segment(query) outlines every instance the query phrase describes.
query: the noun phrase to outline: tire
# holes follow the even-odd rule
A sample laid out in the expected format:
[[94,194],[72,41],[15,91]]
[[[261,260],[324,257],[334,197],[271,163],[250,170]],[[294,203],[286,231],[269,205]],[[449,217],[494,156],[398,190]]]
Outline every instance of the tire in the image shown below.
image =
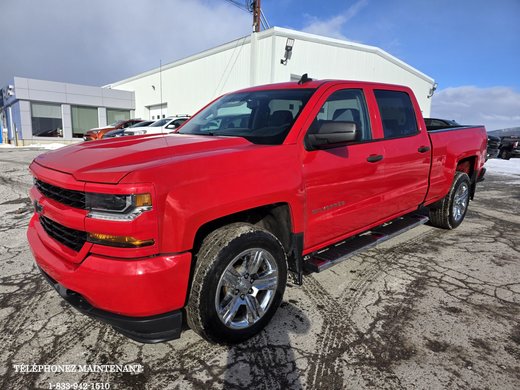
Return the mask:
[[505,150],[503,150],[502,152],[501,150],[500,157],[502,159],[509,160],[511,157],[510,153]]
[[471,185],[470,180],[467,174],[463,172],[456,172],[453,183],[448,194],[438,203],[435,205],[430,207],[429,214],[430,222],[433,226],[446,229],[454,229],[460,225],[464,219],[468,208],[470,191]]
[[243,223],[234,223],[214,231],[205,238],[196,256],[196,261],[191,290],[186,308],[187,322],[190,328],[207,340],[219,343],[232,344],[244,341],[259,333],[269,322],[278,308],[282,300],[287,280],[287,262],[285,252],[281,244],[273,234],[259,227]]

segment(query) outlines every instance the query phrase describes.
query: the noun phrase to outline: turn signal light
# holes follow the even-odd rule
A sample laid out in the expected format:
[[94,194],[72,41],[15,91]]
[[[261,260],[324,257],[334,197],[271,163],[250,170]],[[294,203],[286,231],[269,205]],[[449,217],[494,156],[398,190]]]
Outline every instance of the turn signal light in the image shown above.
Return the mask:
[[148,246],[155,244],[153,239],[143,240],[137,239],[133,237],[127,236],[117,236],[108,234],[98,233],[88,233],[88,241],[92,243],[104,245],[111,246],[126,248],[136,248]]
[[139,194],[135,195],[135,207],[141,207],[152,206],[152,201],[150,193],[142,193],[144,194]]

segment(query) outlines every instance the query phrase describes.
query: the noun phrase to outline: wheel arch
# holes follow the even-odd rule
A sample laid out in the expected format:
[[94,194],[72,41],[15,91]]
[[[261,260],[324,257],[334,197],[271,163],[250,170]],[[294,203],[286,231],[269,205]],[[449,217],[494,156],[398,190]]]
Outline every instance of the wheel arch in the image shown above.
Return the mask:
[[[294,232],[294,220],[290,204],[285,202],[279,202],[265,205],[229,214],[207,222],[201,225],[197,230],[194,238],[193,247],[193,254],[197,253],[205,237],[212,232],[216,230],[232,223],[242,222],[261,227],[273,234],[280,241],[287,255],[288,269],[292,276],[296,284],[302,284],[303,260],[302,254],[303,250],[303,233],[298,233]],[[193,256],[193,269],[197,256]]]
[[470,156],[462,159],[457,162],[456,171],[465,173],[469,176],[471,185],[470,192],[470,199],[473,200],[476,189],[477,177],[478,176],[477,161],[478,161],[477,156]]

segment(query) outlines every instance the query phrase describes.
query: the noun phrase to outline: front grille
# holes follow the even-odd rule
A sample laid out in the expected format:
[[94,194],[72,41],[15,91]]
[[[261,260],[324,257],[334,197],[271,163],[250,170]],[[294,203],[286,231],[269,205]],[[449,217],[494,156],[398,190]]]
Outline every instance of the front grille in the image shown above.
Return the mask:
[[40,215],[39,219],[42,226],[48,235],[64,245],[72,249],[77,252],[80,251],[87,239],[87,234],[86,232],[73,229],[64,226],[50,219]]
[[62,188],[43,182],[39,180],[36,180],[35,185],[40,192],[45,196],[49,198],[57,201],[63,204],[71,206],[76,208],[85,209],[85,193],[80,191],[66,189]]

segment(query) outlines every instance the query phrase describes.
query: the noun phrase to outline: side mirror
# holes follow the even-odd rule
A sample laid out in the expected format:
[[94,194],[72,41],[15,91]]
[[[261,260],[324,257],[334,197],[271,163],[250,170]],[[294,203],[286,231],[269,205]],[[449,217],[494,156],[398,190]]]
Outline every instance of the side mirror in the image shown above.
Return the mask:
[[175,129],[177,126],[174,124],[170,124],[166,126],[166,129]]
[[312,150],[334,148],[356,140],[359,131],[355,122],[345,121],[323,121],[319,127],[317,133],[309,134],[307,136],[307,149]]

